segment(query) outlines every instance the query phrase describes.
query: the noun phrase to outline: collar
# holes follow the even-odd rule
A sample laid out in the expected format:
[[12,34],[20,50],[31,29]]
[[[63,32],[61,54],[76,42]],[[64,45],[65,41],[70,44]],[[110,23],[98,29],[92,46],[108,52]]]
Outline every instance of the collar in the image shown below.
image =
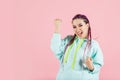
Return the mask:
[[[83,39],[83,38],[81,38],[77,36],[76,35],[75,40],[76,42],[81,41],[79,40]],[[87,38],[84,38],[84,43],[85,42],[89,41],[88,40]]]

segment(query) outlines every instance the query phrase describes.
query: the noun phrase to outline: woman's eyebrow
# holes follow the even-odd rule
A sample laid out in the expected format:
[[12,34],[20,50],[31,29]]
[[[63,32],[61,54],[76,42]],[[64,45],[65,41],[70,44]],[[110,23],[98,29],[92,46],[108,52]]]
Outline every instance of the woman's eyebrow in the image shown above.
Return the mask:
[[[82,25],[82,23],[77,24],[80,25]],[[77,25],[72,25],[75,26]]]
[[72,25],[75,26],[77,25]]
[[78,25],[82,25],[80,22]]

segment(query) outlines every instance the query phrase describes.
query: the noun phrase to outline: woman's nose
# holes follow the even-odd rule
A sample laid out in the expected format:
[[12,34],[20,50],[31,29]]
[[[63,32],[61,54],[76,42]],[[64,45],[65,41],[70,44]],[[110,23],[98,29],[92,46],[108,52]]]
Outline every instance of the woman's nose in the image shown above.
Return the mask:
[[81,28],[77,27],[79,28],[76,28],[77,33],[78,32],[81,31]]

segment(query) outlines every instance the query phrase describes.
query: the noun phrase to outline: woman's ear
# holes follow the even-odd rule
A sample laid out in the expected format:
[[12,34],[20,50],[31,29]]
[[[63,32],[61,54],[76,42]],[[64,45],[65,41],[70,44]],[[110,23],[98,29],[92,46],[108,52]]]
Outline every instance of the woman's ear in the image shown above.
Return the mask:
[[87,27],[91,26],[88,24],[90,23],[85,24],[87,25]]

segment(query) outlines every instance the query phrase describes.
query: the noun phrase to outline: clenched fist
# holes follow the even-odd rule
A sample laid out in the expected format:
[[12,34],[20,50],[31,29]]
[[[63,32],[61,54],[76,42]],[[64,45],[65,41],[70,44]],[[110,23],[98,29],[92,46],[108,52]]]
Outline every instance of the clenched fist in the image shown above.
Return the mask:
[[89,70],[94,70],[93,61],[92,63],[92,58],[88,57],[85,62],[85,63]]
[[55,28],[55,32],[58,33],[60,32],[60,26],[61,28],[62,20],[60,19],[55,19],[54,22]]

